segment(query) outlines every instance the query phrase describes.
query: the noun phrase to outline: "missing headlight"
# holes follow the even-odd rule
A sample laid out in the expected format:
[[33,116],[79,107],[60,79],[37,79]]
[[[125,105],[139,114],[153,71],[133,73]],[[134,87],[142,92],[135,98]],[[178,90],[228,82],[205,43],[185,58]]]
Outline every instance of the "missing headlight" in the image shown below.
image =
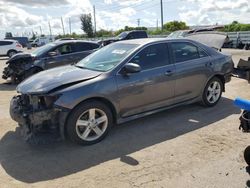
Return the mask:
[[44,103],[46,107],[51,108],[52,107],[54,102],[60,97],[58,96],[46,96],[42,97],[41,103],[42,101]]

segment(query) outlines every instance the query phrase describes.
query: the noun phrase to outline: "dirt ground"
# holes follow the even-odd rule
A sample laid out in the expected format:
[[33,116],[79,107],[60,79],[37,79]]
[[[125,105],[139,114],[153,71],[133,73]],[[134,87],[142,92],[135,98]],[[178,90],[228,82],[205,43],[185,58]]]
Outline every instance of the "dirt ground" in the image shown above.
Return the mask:
[[[241,188],[250,186],[250,178],[243,157],[243,151],[250,143],[250,135],[238,130],[240,110],[233,105],[233,98],[239,96],[250,100],[250,85],[246,81],[233,78],[231,82],[226,85],[226,90],[219,104],[212,108],[205,108],[195,104],[165,111],[145,118],[132,121],[114,128],[105,140],[95,145],[83,147],[66,142],[55,143],[51,145],[32,147],[23,142],[16,129],[17,124],[10,119],[8,110],[11,97],[15,94],[15,86],[6,85],[4,80],[0,80],[0,160],[1,164],[0,171],[0,187],[82,187],[86,188],[90,187],[143,187],[194,188],[198,187],[219,188]],[[224,50],[234,54],[234,60],[237,61],[239,57],[245,57],[250,56],[250,51]],[[2,72],[6,59],[0,57],[0,72]]]

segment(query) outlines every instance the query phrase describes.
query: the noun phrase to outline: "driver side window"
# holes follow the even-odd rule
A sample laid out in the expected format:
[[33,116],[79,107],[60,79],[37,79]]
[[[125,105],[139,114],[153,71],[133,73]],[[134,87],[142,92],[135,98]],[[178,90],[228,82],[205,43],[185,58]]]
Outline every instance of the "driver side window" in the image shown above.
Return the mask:
[[63,55],[67,54],[72,53],[72,48],[70,44],[67,44],[60,46],[54,50],[56,51],[58,55]]
[[169,64],[168,47],[166,43],[161,43],[159,44],[154,44],[150,46],[147,47],[134,56],[130,62],[133,63],[140,65],[142,70],[146,70],[155,68],[165,66]]

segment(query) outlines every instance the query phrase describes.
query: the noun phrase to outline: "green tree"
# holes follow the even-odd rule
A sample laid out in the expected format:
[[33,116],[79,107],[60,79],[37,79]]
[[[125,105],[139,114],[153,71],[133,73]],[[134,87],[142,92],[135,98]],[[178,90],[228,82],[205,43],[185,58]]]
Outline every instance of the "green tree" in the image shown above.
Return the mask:
[[121,33],[125,31],[139,30],[143,30],[147,31],[147,28],[145,27],[133,27],[125,26],[124,29],[121,29],[115,32],[115,35],[119,35]]
[[81,25],[81,29],[86,33],[89,38],[93,37],[94,35],[93,29],[92,20],[91,14],[82,14],[80,17]]
[[113,32],[108,30],[100,29],[100,30],[96,32],[96,37],[111,37],[113,34]]
[[231,32],[246,31],[250,31],[250,24],[243,24],[236,21],[233,21],[231,24],[225,25],[224,29],[223,30],[223,31],[227,32]]
[[185,22],[179,21],[181,22],[177,21],[172,21],[170,22],[169,22],[163,25],[163,28],[164,30],[174,32],[172,31],[182,30],[189,29],[189,28],[186,24]]

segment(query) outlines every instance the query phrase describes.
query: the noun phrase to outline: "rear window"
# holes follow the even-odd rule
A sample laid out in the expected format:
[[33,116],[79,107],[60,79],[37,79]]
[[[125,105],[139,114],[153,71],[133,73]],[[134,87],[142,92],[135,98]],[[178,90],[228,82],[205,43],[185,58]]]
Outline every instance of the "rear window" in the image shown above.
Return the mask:
[[92,50],[99,48],[99,45],[98,44],[90,43],[84,42],[86,43],[82,42],[81,43],[79,42],[74,44],[75,50],[75,52],[87,51]]
[[0,46],[10,45],[14,43],[13,42],[7,41],[0,41]]
[[176,64],[177,63],[187,61],[200,58],[201,57],[200,54],[198,47],[197,47],[194,45],[187,42],[175,42],[171,44],[172,49]]

